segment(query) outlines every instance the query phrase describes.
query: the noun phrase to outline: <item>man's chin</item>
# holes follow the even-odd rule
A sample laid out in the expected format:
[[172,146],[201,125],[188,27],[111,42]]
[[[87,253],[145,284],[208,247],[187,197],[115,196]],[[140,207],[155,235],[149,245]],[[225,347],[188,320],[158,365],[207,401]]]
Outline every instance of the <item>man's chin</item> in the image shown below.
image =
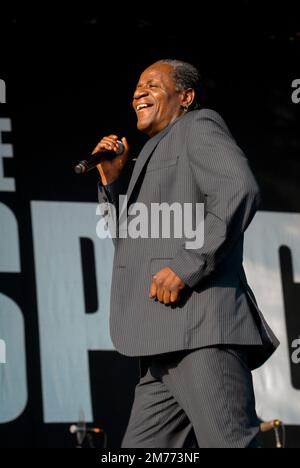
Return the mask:
[[137,129],[142,132],[146,134],[148,134],[148,132],[150,132],[151,127],[150,125],[145,123],[146,122],[139,122],[138,120],[137,125]]

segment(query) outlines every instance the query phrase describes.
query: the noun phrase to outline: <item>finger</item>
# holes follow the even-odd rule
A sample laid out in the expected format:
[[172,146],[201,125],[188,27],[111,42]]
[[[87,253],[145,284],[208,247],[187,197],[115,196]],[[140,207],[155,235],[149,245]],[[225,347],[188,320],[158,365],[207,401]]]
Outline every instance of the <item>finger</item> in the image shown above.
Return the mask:
[[165,305],[169,305],[171,301],[170,299],[171,297],[171,292],[169,290],[165,289],[164,292],[163,297],[163,301]]
[[161,302],[163,302],[164,290],[163,288],[158,288],[157,291],[157,299]]
[[106,146],[106,150],[107,149],[109,148],[110,150],[117,151],[119,148],[119,144],[118,146],[117,140],[110,137],[105,137],[101,140],[100,145],[101,146]]
[[157,286],[155,282],[153,281],[151,285],[150,290],[149,297],[154,299],[156,297],[157,293]]
[[93,149],[92,154],[99,153],[99,152],[107,150],[108,151],[114,151],[114,145],[112,142],[104,141],[100,141],[102,142],[98,143],[94,150]]
[[172,291],[170,297],[170,302],[174,304],[178,302],[179,300],[179,291]]
[[103,137],[101,141],[99,142],[95,148],[92,153],[93,154],[97,152],[105,150],[112,151],[116,151],[120,148],[119,147],[117,143],[117,136],[115,135],[111,135],[109,136]]
[[126,137],[122,137],[121,140],[121,141],[123,144],[126,152],[129,151],[129,145],[127,140]]

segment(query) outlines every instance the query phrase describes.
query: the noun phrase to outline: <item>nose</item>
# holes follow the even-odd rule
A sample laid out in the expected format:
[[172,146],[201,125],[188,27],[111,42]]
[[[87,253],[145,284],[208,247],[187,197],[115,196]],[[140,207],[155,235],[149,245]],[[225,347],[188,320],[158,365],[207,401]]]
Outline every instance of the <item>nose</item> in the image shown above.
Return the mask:
[[146,88],[140,87],[138,89],[137,87],[134,93],[133,98],[135,100],[137,100],[145,96],[147,96],[148,92]]

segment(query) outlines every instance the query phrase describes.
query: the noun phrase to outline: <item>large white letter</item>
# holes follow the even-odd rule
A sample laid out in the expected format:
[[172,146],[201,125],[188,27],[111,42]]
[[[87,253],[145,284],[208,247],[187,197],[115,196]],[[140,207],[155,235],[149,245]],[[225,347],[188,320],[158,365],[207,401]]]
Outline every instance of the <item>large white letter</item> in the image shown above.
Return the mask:
[[0,364],[6,364],[6,344],[4,340],[2,339],[0,339]]
[[[35,263],[38,297],[38,305],[41,351],[43,399],[45,422],[66,422],[78,420],[80,412],[83,412],[87,421],[93,421],[90,385],[88,350],[114,350],[110,337],[109,327],[110,284],[111,280],[113,252],[112,239],[98,239],[96,232],[97,219],[96,212],[96,204],[47,202],[31,202]],[[95,249],[97,281],[100,307],[96,313],[86,314],[84,296],[80,246],[80,238],[91,238]]]
[[246,233],[245,254],[245,267],[250,285],[253,287],[258,303],[268,322],[282,344],[271,359],[260,369],[254,372],[254,376],[258,415],[265,420],[269,420],[277,418],[282,420],[287,424],[300,425],[300,392],[292,387],[290,366],[291,358],[289,351],[291,344],[287,342],[287,330],[285,318],[279,254],[279,248],[284,245],[289,247],[292,252],[294,278],[294,282],[300,282],[300,215],[296,214],[269,212],[259,212]]
[[[16,303],[11,299],[0,293],[0,338],[5,344],[4,349],[6,362],[0,365],[0,423],[7,423],[19,417],[25,408],[27,401],[27,391],[25,350],[24,325],[22,312]],[[17,223],[14,215],[11,210],[4,205],[0,203],[0,272],[19,273],[20,271],[18,232]]]
[[4,176],[3,163],[2,158],[13,158],[13,149],[11,144],[4,144],[2,141],[2,132],[11,132],[11,120],[6,118],[4,119],[0,119],[0,191],[13,192],[15,191],[15,180],[12,178],[5,178]]

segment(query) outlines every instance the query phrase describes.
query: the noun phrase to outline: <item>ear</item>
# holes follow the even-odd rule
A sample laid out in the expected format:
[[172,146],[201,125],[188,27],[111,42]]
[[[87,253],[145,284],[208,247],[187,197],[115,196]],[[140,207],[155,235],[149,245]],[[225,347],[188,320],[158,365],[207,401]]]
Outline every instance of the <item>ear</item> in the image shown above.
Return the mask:
[[189,107],[193,102],[195,98],[195,93],[194,89],[190,88],[188,88],[181,93],[181,105],[184,107]]

